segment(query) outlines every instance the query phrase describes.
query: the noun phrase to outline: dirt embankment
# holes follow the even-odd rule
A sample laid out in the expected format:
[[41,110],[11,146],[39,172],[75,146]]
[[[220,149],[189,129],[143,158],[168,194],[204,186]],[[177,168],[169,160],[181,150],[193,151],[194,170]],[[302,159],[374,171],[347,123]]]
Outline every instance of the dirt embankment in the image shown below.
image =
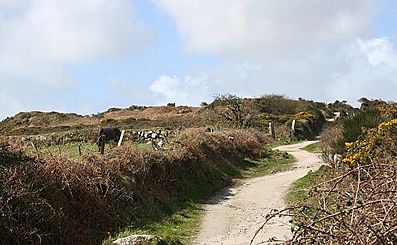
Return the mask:
[[[297,160],[294,167],[289,171],[283,172],[268,176],[258,178],[242,180],[232,187],[224,189],[211,199],[204,205],[205,213],[199,233],[193,243],[194,244],[249,244],[255,232],[263,223],[267,214],[273,209],[283,209],[286,205],[284,199],[287,191],[293,182],[307,174],[310,170],[314,170],[320,167],[322,163],[318,156],[301,149],[314,141],[308,141],[306,142],[292,145],[276,147],[279,150],[286,151],[294,156]],[[280,239],[284,239],[291,236],[290,227],[287,218],[280,218],[274,220],[265,226],[256,237],[253,244],[261,244],[273,237]]]

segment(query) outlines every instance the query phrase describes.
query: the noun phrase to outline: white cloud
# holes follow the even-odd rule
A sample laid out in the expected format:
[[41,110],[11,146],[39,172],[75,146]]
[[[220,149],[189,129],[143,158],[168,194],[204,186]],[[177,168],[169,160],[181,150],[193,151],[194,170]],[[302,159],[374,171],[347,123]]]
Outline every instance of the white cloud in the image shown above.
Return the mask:
[[350,48],[345,57],[346,71],[337,75],[333,83],[328,84],[329,93],[333,98],[342,97],[354,101],[362,97],[366,97],[372,99],[397,100],[395,92],[397,89],[397,52],[394,48],[393,43],[386,37],[364,40],[360,39]]
[[394,46],[392,42],[386,37],[377,38],[366,40],[359,39],[358,44],[362,53],[366,55],[369,63],[374,66],[384,63],[386,65],[397,66],[397,57],[395,49],[394,51]]
[[[282,94],[296,98],[300,97],[324,101],[331,101],[344,99],[357,106],[357,99],[362,97],[373,98],[382,98],[386,100],[397,100],[396,92],[397,88],[397,52],[393,47],[393,43],[384,36],[382,44],[386,46],[368,50],[362,47],[378,42],[377,39],[359,39],[351,43],[335,53],[325,53],[318,56],[310,56],[298,62],[291,62],[291,60],[277,60],[270,62],[264,60],[260,63],[254,63],[235,61],[226,62],[205,73],[205,79],[200,79],[204,76],[197,75],[198,85],[192,86],[182,78],[162,76],[155,83],[159,88],[155,91],[167,95],[168,100],[178,99],[188,104],[196,104],[203,100],[208,100],[214,95],[220,93],[231,93],[246,97],[258,96],[275,93]],[[190,75],[188,79],[193,79],[194,75]],[[387,56],[383,51],[388,49]]]
[[332,1],[302,0],[295,1],[285,0],[205,0],[195,1],[173,0],[156,0],[157,5],[169,14],[175,21],[179,31],[186,39],[187,47],[194,51],[213,52],[228,55],[257,55],[275,54],[296,52],[300,54],[302,50],[314,50],[317,46],[336,45],[368,30],[375,1],[371,0],[336,0]]
[[160,76],[151,84],[150,88],[156,97],[157,104],[164,104],[169,102],[173,102],[179,105],[198,105],[204,100],[210,99],[210,93],[208,85],[208,75],[204,74],[193,76],[188,76],[180,78],[173,76],[173,77],[165,75]]
[[[105,106],[104,110],[111,106],[122,107],[127,107],[133,105],[155,105],[157,102],[156,97],[153,91],[152,91],[146,86],[141,85],[137,82],[131,81],[126,81],[121,79],[117,77],[110,77],[106,78],[106,83],[107,83],[105,87],[109,88],[106,96],[107,98],[106,104],[101,106]],[[113,95],[109,96],[110,93],[113,93]],[[132,83],[135,86],[131,86]]]
[[[181,93],[175,90],[181,85],[181,83],[176,77],[172,77],[166,76],[163,75],[156,79],[150,87],[150,89],[154,92],[160,93],[165,95],[167,99],[177,98],[178,93]],[[183,93],[182,96],[178,96],[179,97],[187,97],[186,93]]]
[[[174,20],[178,30],[185,42],[185,46],[188,51],[214,54],[220,57],[219,65],[206,72],[209,74],[208,91],[215,93],[230,92],[244,96],[258,96],[271,93],[283,94],[294,97],[303,97],[326,101],[338,99],[346,99],[353,103],[362,96],[375,97],[383,97],[396,100],[397,96],[390,91],[395,91],[397,81],[396,70],[396,53],[393,42],[386,37],[373,38],[373,18],[383,1],[367,0],[337,0],[333,1],[301,0],[294,1],[284,0],[205,0],[195,1],[173,0],[155,0],[158,6]],[[255,69],[245,67],[245,64],[254,64]]]
[[1,110],[0,117],[22,110],[28,110],[37,108],[49,110],[55,109],[74,110],[78,107],[69,105],[84,104],[86,108],[95,108],[98,103],[127,104],[132,100],[138,104],[164,104],[168,102],[196,105],[203,101],[209,101],[213,95],[220,93],[232,93],[244,96],[258,96],[271,93],[285,94],[294,97],[303,97],[322,100],[346,99],[353,101],[363,96],[376,98],[383,97],[396,100],[397,66],[395,43],[388,37],[372,38],[373,26],[371,22],[377,8],[383,1],[369,0],[338,0],[330,1],[308,0],[191,0],[152,0],[173,19],[188,51],[217,55],[218,63],[213,67],[205,70],[189,67],[193,72],[175,76],[163,72],[148,86],[136,87],[139,82],[127,82],[111,77],[95,89],[105,92],[110,88],[119,95],[117,100],[105,93],[101,98],[101,102],[92,101],[94,96],[74,96],[79,84],[71,78],[65,68],[102,60],[116,60],[140,49],[149,36],[148,30],[137,21],[130,0],[0,0],[0,89],[0,101],[8,107]]
[[[65,69],[69,67],[104,60],[108,62],[122,58],[141,48],[150,36],[148,30],[137,21],[134,14],[134,9],[129,0],[83,0],[0,0],[0,85],[15,106],[14,113],[18,110],[26,110],[35,106],[43,109],[57,103],[49,102],[53,97],[46,97],[42,94],[25,93],[28,97],[28,101],[20,96],[24,90],[28,91],[34,87],[41,87],[42,91],[53,89],[56,94],[68,93],[70,95],[78,90],[79,84],[73,80]],[[10,112],[2,111],[0,116]]]
[[79,64],[105,57],[116,57],[129,52],[140,46],[142,39],[145,35],[144,28],[135,23],[132,7],[127,0],[116,1],[106,0],[91,0],[87,1],[71,0],[54,1],[50,0],[25,0],[25,5],[17,4],[10,7],[0,15],[0,70],[3,75],[34,78],[38,77],[41,81],[46,80],[51,83],[57,82],[53,76],[59,75],[63,65],[72,64]]

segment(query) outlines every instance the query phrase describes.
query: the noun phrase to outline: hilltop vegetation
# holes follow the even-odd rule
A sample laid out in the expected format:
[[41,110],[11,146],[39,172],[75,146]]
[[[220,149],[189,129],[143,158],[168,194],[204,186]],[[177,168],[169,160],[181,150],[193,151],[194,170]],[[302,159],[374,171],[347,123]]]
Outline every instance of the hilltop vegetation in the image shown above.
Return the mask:
[[[256,99],[233,97],[228,97],[217,96],[213,102],[202,107],[175,106],[171,104],[167,106],[150,107],[140,106],[132,106],[128,108],[112,108],[104,112],[93,115],[82,116],[72,113],[42,112],[24,112],[3,120],[0,124],[0,132],[4,135],[16,135],[63,134],[75,131],[97,131],[100,127],[115,126],[130,130],[137,130],[155,128],[160,128],[171,130],[195,127],[215,127],[219,128],[232,127],[251,127],[263,130],[267,130],[269,122],[273,122],[277,126],[278,138],[288,138],[288,129],[291,125],[292,120],[297,119],[302,121],[297,137],[307,138],[316,134],[324,122],[324,118],[332,118],[333,114],[326,104],[301,99],[295,100],[276,95],[264,96]],[[228,113],[233,113],[230,102],[236,102],[235,105],[239,105],[238,114],[233,115],[230,121],[230,115],[224,117]],[[245,117],[239,119],[235,117]]]
[[46,113],[44,112],[34,111],[32,112],[23,112],[19,113],[13,117],[7,118],[1,122],[1,126],[0,133],[8,135],[14,134],[35,133],[39,133],[41,128],[53,128],[58,130],[62,130],[66,129],[71,126],[75,125],[81,125],[84,118],[83,116],[73,113],[66,113],[50,112]]
[[193,121],[197,114],[199,108],[183,106],[175,107],[166,106],[152,107],[145,107],[134,106],[125,109],[117,108],[112,108],[104,112],[93,115],[83,116],[73,113],[43,112],[23,112],[4,120],[0,124],[0,133],[7,135],[40,134],[45,134],[57,132],[62,132],[79,129],[85,129],[89,128],[109,125],[118,126],[126,126],[139,128],[146,127],[171,127],[174,125],[188,127],[194,122],[200,127],[200,118],[196,121]]

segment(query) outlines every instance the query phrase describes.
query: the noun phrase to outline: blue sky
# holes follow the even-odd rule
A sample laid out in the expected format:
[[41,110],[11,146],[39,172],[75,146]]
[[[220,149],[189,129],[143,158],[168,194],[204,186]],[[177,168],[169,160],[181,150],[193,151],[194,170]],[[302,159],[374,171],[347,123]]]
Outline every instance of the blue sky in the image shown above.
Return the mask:
[[112,107],[127,107],[131,105],[162,105],[168,102],[175,102],[180,105],[199,105],[201,101],[210,101],[217,93],[230,93],[251,97],[276,93],[295,98],[301,97],[328,102],[337,99],[356,104],[357,99],[363,97],[396,100],[397,80],[397,0],[341,0],[329,1],[307,0],[296,1],[280,0],[191,0],[8,0],[0,0],[0,100],[4,106],[0,110],[0,118],[31,110],[74,112],[85,114],[97,113]]
[[375,30],[375,36],[389,36],[389,37],[394,39],[394,41],[397,37],[397,1],[393,0],[389,0],[380,7],[378,11],[374,17],[373,23]]
[[[215,65],[217,61],[216,55],[208,54],[197,54],[189,53],[183,50],[183,41],[179,36],[175,27],[171,19],[150,1],[136,0],[132,2],[135,8],[136,18],[146,27],[150,29],[151,33],[151,37],[140,51],[116,61],[112,62],[103,61],[101,62],[75,66],[68,69],[75,79],[80,81],[80,84],[84,84],[80,92],[81,96],[89,94],[94,90],[99,92],[93,94],[99,110],[105,110],[111,106],[115,106],[126,107],[133,104],[142,104],[157,105],[158,101],[141,101],[143,100],[122,96],[117,96],[119,91],[110,89],[104,78],[111,77],[124,82],[133,88],[147,88],[161,74],[171,74],[176,76],[181,75],[195,67],[199,67],[205,69]],[[108,100],[108,104],[100,102]],[[105,98],[110,94],[112,98]]]

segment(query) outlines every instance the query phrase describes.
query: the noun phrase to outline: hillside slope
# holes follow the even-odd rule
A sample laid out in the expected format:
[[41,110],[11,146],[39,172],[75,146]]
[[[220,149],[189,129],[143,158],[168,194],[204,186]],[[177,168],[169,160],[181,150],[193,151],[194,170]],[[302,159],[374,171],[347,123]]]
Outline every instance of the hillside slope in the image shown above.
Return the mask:
[[35,134],[65,131],[73,129],[101,126],[113,126],[128,125],[132,127],[154,127],[158,126],[165,127],[169,124],[171,125],[180,124],[198,116],[200,108],[183,106],[174,107],[168,106],[159,106],[157,107],[139,107],[120,109],[122,108],[112,108],[104,112],[93,115],[88,115],[84,116],[73,113],[45,112],[34,111],[30,112],[22,112],[12,117],[7,118],[0,123],[0,132],[5,135]]
[[[240,113],[245,116],[247,126],[267,130],[269,122],[274,122],[280,125],[291,125],[292,120],[296,119],[303,121],[303,127],[308,128],[318,128],[325,122],[324,118],[333,116],[332,111],[328,108],[326,104],[302,99],[296,100],[291,99],[280,96],[272,95],[259,98],[246,98],[232,97],[237,99],[230,101],[220,101],[216,99],[210,104],[204,107],[176,106],[172,105],[162,106],[132,106],[128,108],[111,108],[104,112],[93,115],[79,115],[75,113],[43,112],[36,111],[30,112],[22,112],[12,117],[6,119],[0,122],[0,133],[4,135],[21,135],[44,134],[84,129],[93,129],[97,130],[98,127],[115,126],[133,130],[148,129],[155,128],[176,129],[194,127],[205,127],[209,126],[222,127],[239,127],[229,118],[222,117],[222,115],[232,115],[236,113]],[[238,112],[232,110],[235,105],[239,105]],[[310,129],[308,134],[313,134]]]

